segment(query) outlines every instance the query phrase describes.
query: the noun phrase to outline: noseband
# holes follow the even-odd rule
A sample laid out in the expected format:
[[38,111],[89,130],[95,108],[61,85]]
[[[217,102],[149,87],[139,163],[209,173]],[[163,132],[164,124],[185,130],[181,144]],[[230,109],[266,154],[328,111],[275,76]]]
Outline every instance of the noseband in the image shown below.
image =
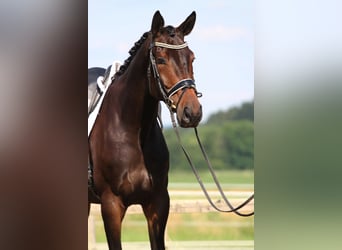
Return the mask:
[[[149,84],[150,92],[151,90],[151,81],[150,77],[151,73],[151,65],[153,70],[154,78],[156,79],[159,90],[163,98],[163,100],[171,111],[176,112],[177,106],[186,90],[191,88],[195,90],[197,97],[201,97],[203,93],[197,92],[196,86],[194,80],[189,78],[183,79],[177,82],[168,90],[166,89],[164,84],[160,76],[157,66],[155,58],[152,52],[152,47],[160,47],[164,48],[177,50],[185,48],[188,46],[186,42],[179,45],[175,45],[158,42],[152,42],[150,46],[150,52],[149,50],[150,58],[150,63],[148,68]],[[178,101],[177,105],[174,102],[171,98],[176,93],[181,90],[183,91]]]

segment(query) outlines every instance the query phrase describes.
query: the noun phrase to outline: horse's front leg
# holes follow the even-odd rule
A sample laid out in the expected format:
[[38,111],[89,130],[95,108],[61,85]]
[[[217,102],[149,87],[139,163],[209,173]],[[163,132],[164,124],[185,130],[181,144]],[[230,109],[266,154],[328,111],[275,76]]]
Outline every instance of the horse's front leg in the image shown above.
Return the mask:
[[148,203],[143,205],[144,213],[148,222],[148,228],[151,247],[152,250],[161,250],[165,249],[165,230],[168,217],[169,213],[169,208],[170,204],[169,197],[167,189],[164,189],[157,193]]
[[121,224],[124,216],[127,209],[122,203],[119,197],[116,196],[109,190],[102,193],[101,198],[101,211],[105,229],[108,244],[110,250],[122,249],[121,242]]

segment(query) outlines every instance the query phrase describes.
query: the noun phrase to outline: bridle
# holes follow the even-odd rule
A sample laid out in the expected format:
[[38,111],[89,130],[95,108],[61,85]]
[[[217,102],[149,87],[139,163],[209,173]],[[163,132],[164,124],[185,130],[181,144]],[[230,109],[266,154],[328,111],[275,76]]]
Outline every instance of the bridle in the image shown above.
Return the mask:
[[[151,95],[151,67],[161,95],[162,95],[164,101],[167,105],[170,111],[171,118],[174,129],[179,143],[188,161],[190,166],[196,177],[208,201],[212,206],[215,209],[220,212],[224,212],[228,213],[233,212],[238,215],[246,217],[249,216],[254,215],[254,211],[249,213],[240,213],[238,210],[247,205],[250,201],[254,199],[254,193],[245,201],[237,207],[233,207],[225,195],[221,186],[212,167],[207,155],[201,142],[199,138],[197,129],[194,127],[197,140],[208,166],[208,168],[222,197],[224,201],[228,206],[230,210],[225,210],[217,207],[210,197],[199,175],[197,170],[190,157],[188,153],[181,142],[181,138],[177,128],[177,125],[174,116],[174,112],[176,112],[178,103],[179,103],[184,93],[188,89],[194,89],[197,97],[201,97],[202,93],[197,92],[196,86],[194,80],[189,78],[180,80],[171,87],[168,91],[165,87],[158,71],[155,58],[152,52],[153,47],[160,47],[164,48],[177,50],[186,48],[188,46],[186,42],[182,44],[178,45],[174,45],[158,42],[151,42],[149,50],[150,61],[147,73],[149,81],[149,88]],[[180,90],[183,90],[178,100],[177,104],[170,98]]]
[[[150,94],[151,92],[151,69],[152,67],[153,74],[158,86],[161,95],[168,108],[173,112],[176,112],[178,103],[179,103],[183,95],[187,89],[194,89],[197,97],[201,97],[203,94],[197,91],[194,79],[186,78],[179,81],[174,84],[170,89],[166,89],[164,84],[160,76],[157,66],[155,58],[152,51],[153,47],[159,47],[176,50],[184,49],[188,46],[186,42],[182,44],[178,45],[174,45],[165,43],[157,42],[151,42],[149,52],[150,61],[147,74],[148,74]],[[175,104],[171,97],[181,90],[183,90],[178,100],[177,104]]]

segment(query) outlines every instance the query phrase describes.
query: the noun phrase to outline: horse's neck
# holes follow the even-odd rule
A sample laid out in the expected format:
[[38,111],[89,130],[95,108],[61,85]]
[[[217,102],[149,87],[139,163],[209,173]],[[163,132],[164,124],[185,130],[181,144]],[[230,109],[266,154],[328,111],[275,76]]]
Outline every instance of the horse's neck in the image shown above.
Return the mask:
[[114,107],[121,110],[117,111],[119,115],[118,117],[114,118],[116,123],[122,123],[124,127],[138,127],[143,130],[148,130],[157,117],[158,101],[150,96],[148,86],[147,69],[149,64],[148,53],[146,52],[146,48],[139,48],[141,49],[123,74],[114,82],[114,86],[110,89],[109,98],[112,98],[110,106],[116,103],[121,107]]

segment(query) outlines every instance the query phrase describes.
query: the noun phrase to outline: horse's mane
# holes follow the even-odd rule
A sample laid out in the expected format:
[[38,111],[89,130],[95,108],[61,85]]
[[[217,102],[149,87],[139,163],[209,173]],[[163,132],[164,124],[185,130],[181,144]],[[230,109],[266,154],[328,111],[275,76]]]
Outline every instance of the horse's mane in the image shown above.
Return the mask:
[[122,64],[120,68],[118,71],[115,75],[115,76],[119,76],[123,74],[128,67],[130,63],[141,46],[147,38],[150,32],[145,32],[141,37],[134,45],[129,51],[130,56],[125,60],[123,66]]

